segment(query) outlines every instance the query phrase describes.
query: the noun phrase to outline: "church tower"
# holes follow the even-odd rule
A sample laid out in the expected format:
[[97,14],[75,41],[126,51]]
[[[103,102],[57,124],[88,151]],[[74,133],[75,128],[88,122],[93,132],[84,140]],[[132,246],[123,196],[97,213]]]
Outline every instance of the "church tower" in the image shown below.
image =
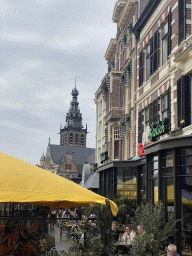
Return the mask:
[[82,115],[78,107],[79,103],[78,104],[77,98],[79,94],[78,90],[76,88],[76,84],[75,87],[72,91],[71,93],[72,97],[72,102],[71,100],[69,111],[66,116],[66,124],[63,128],[63,130],[61,126],[60,131],[60,145],[71,146],[77,146],[86,147],[86,145],[87,125],[86,124],[86,129],[83,129],[82,120]]

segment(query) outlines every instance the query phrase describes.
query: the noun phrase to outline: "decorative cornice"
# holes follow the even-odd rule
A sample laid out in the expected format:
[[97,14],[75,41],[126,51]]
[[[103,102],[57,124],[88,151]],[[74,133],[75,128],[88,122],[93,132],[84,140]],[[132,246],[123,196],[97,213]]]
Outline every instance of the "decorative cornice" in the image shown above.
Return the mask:
[[128,0],[125,5],[121,15],[119,19],[118,26],[119,24],[119,27],[123,28],[129,16],[135,2],[135,0]]
[[117,23],[118,22],[120,13],[122,9],[125,5],[126,4],[126,0],[118,0],[118,2],[116,2],[113,13],[112,19],[114,23]]
[[109,45],[105,54],[105,58],[108,62],[109,61],[114,50],[117,44],[117,39],[111,39]]

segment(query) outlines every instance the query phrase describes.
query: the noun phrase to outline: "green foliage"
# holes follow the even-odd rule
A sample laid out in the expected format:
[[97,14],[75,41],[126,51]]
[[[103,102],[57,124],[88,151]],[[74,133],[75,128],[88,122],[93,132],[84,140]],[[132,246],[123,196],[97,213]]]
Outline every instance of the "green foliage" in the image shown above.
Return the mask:
[[168,238],[174,234],[175,230],[174,228],[175,224],[171,218],[168,224],[165,220],[164,208],[161,202],[157,207],[149,203],[148,204],[142,205],[136,209],[135,214],[135,221],[134,225],[140,225],[143,227],[144,233],[136,236],[135,241],[131,250],[131,255],[133,256],[156,255],[162,255],[167,244]]

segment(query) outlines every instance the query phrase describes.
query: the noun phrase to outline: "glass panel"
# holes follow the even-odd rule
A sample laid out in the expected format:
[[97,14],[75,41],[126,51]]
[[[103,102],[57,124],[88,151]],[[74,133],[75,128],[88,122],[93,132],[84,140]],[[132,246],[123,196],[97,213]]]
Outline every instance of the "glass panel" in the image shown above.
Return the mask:
[[148,107],[145,111],[145,123],[149,122],[149,109]]
[[150,177],[157,178],[158,176],[158,156],[153,156],[151,163]]
[[162,97],[161,101],[162,107],[162,112],[168,108],[168,94],[167,94],[163,97]]
[[168,57],[168,36],[166,36],[162,41],[162,65],[167,61]]
[[192,255],[192,252],[191,250],[192,246],[192,179],[184,180],[185,184],[184,182],[182,190],[181,192],[182,198],[182,239],[183,250],[187,252],[191,252],[189,255]]
[[154,204],[157,205],[158,203],[158,179],[154,179]]
[[120,195],[121,197],[126,198],[132,200],[136,200],[137,198],[137,182],[136,173],[136,169],[132,167],[128,167],[130,168],[119,168],[117,175],[117,195]]
[[165,197],[166,201],[165,204],[166,202],[166,204],[168,215],[173,214],[174,210],[174,182],[173,177],[168,177],[170,178],[165,178],[165,185],[166,195],[165,193],[166,199]]
[[145,203],[146,201],[146,166],[144,166],[142,167],[141,182],[141,202]]
[[163,166],[162,170],[164,176],[165,175],[173,176],[173,151],[167,151],[163,153],[165,154],[164,155],[162,159],[162,168]]
[[168,32],[168,21],[162,28],[162,33],[161,31],[162,35],[162,39]]

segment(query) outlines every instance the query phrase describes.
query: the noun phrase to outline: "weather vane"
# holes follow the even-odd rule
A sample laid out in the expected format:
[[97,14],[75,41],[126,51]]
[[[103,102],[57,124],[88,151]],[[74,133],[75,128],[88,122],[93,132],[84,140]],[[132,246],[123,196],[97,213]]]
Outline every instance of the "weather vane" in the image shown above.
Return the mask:
[[77,75],[75,78],[75,86],[76,88],[76,83]]

